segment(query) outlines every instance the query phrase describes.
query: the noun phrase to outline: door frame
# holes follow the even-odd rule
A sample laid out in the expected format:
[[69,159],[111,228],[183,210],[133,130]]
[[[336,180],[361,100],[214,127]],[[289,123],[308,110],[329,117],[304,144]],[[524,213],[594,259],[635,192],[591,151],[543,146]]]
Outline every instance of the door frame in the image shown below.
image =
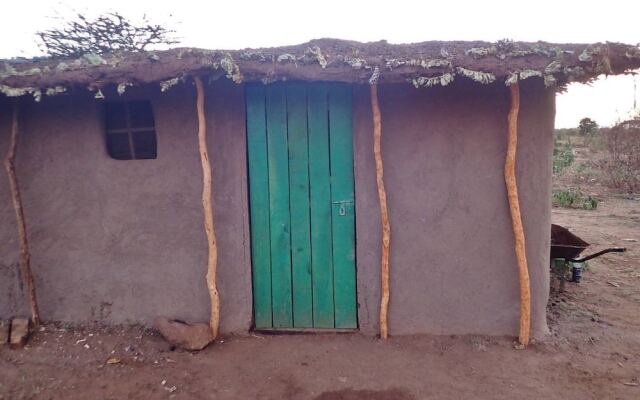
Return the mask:
[[[348,112],[348,144],[349,154],[349,162],[350,194],[351,199],[345,201],[351,205],[352,216],[351,220],[352,260],[353,265],[352,269],[353,281],[350,295],[353,299],[353,326],[345,327],[336,327],[334,318],[334,327],[293,327],[278,327],[273,324],[273,319],[270,327],[260,326],[256,323],[256,284],[254,272],[254,243],[252,201],[251,167],[250,163],[252,162],[249,120],[249,116],[252,111],[248,101],[248,92],[253,87],[263,87],[265,92],[270,85],[254,84],[245,84],[244,96],[246,132],[247,193],[249,238],[250,244],[249,249],[251,269],[252,329],[262,331],[303,332],[353,332],[359,330],[358,283],[357,242],[356,203],[355,158],[356,154],[355,147],[355,131],[353,115],[354,106],[353,101],[353,85],[344,83],[324,82],[320,83],[298,82],[275,83],[286,88],[292,85],[302,85],[308,90],[316,85],[322,85],[330,90],[334,87],[339,88],[346,95],[345,99],[348,103],[348,107],[343,108]],[[345,200],[335,201],[331,196],[331,219],[334,220],[334,206],[343,209]],[[334,235],[333,227],[330,227],[331,253],[335,251],[336,244],[333,239]],[[335,300],[336,282],[332,265],[334,300],[334,315],[336,306]],[[270,213],[272,210],[269,204],[262,204],[263,212]],[[285,124],[289,123],[289,110],[285,104],[286,116]],[[287,130],[287,147],[290,152],[289,134]],[[332,177],[328,176],[329,186],[333,185]],[[291,287],[291,297],[295,296]],[[291,208],[289,208],[289,216],[291,219]],[[289,227],[293,232],[293,223]],[[268,123],[265,121],[265,131]],[[327,120],[331,119],[327,114]]]

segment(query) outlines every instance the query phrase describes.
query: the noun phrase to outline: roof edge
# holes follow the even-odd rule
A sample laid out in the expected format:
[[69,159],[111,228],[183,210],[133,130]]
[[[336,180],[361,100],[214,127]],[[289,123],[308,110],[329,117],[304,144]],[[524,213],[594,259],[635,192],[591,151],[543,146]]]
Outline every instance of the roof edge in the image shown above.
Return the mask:
[[157,82],[163,91],[190,76],[199,75],[213,80],[225,77],[237,83],[250,82],[270,83],[283,80],[338,81],[361,84],[410,82],[417,87],[446,86],[455,79],[469,79],[481,84],[489,84],[500,80],[507,85],[536,76],[547,86],[562,90],[569,82],[589,82],[601,74],[610,75],[630,73],[640,67],[640,46],[612,42],[589,44],[561,44],[542,42],[518,42],[503,40],[494,43],[473,41],[432,41],[409,44],[391,44],[384,41],[365,43],[335,39],[317,39],[300,45],[240,50],[210,50],[194,48],[176,48],[168,50],[133,53],[87,54],[77,59],[55,59],[9,60],[0,65],[0,92],[9,97],[31,95],[38,101],[43,95],[56,95],[73,88],[83,87],[93,91],[99,96],[103,87],[116,84],[120,94],[129,86]]

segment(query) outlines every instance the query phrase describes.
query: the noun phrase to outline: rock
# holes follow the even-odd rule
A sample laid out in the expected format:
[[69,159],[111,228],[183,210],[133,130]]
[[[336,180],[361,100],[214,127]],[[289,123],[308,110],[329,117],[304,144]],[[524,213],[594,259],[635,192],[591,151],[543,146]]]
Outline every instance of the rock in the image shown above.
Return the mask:
[[9,323],[2,320],[0,320],[0,347],[8,343],[9,339]]
[[26,342],[29,335],[29,318],[14,318],[11,323],[10,340],[10,346],[13,348],[19,348],[23,347]]
[[157,317],[154,322],[154,328],[158,330],[163,337],[171,344],[186,350],[193,351],[201,350],[213,341],[213,336],[209,325],[202,323],[198,323],[192,324],[185,322],[164,317]]

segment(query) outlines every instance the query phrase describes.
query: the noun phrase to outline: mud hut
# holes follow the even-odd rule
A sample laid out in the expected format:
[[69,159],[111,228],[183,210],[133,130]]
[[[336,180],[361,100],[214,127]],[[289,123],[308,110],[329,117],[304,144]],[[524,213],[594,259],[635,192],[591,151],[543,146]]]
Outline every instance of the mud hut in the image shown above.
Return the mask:
[[[389,334],[522,334],[523,312],[529,312],[532,335],[545,333],[549,277],[549,242],[552,149],[556,92],[572,81],[587,82],[602,74],[621,74],[640,67],[640,48],[616,43],[580,44],[501,42],[430,42],[400,45],[322,39],[291,47],[222,51],[185,48],[134,54],[87,55],[78,59],[8,60],[0,68],[0,154],[10,153],[12,133],[20,133],[13,166],[21,191],[32,275],[42,319],[56,321],[148,324],[157,314],[206,321],[219,303],[221,333],[236,333],[251,330],[358,330],[366,334],[386,333],[386,319]],[[28,286],[22,283],[14,195],[5,173],[0,180],[0,319],[28,312]],[[505,163],[515,150],[517,192],[505,185]],[[203,228],[203,202],[214,214],[204,217],[208,235]]]

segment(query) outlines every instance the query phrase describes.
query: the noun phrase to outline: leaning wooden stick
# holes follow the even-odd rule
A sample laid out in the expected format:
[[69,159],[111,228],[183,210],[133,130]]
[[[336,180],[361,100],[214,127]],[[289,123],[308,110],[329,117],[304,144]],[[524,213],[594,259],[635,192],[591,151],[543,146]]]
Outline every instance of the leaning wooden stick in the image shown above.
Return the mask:
[[530,314],[531,310],[530,283],[528,267],[526,256],[525,239],[520,208],[516,179],[516,159],[518,127],[517,121],[520,103],[519,87],[518,83],[510,85],[510,109],[508,115],[508,138],[507,153],[504,172],[512,223],[513,230],[515,238],[515,250],[519,273],[520,297],[520,313],[519,342],[523,345],[528,345],[530,337]]
[[31,270],[30,259],[27,236],[27,231],[24,213],[19,186],[15,169],[15,159],[17,150],[18,138],[18,102],[14,101],[12,105],[12,118],[10,142],[9,148],[4,162],[4,166],[8,175],[13,204],[15,212],[19,238],[20,254],[20,266],[21,274],[24,285],[27,289],[32,320],[36,327],[40,322],[40,318],[33,275]]
[[376,168],[376,178],[380,207],[382,230],[381,280],[380,324],[380,337],[384,339],[388,338],[388,308],[390,295],[389,290],[389,267],[390,245],[391,230],[388,215],[386,194],[383,177],[383,164],[381,150],[381,116],[378,102],[377,89],[377,84],[371,84],[371,104],[373,117],[374,139],[374,153]]
[[219,311],[220,305],[219,296],[216,279],[217,269],[217,248],[213,218],[212,193],[212,175],[210,162],[207,149],[206,136],[206,122],[204,106],[204,90],[202,80],[198,77],[194,78],[197,94],[198,135],[199,149],[203,175],[202,203],[204,215],[204,225],[206,233],[208,245],[208,266],[206,279],[210,295],[211,310],[210,321],[210,325],[214,339],[218,336],[219,326]]

